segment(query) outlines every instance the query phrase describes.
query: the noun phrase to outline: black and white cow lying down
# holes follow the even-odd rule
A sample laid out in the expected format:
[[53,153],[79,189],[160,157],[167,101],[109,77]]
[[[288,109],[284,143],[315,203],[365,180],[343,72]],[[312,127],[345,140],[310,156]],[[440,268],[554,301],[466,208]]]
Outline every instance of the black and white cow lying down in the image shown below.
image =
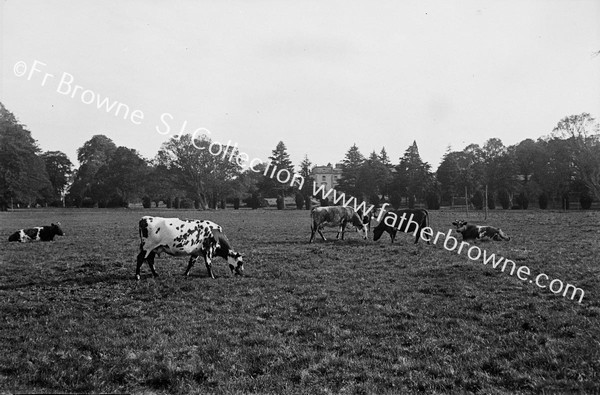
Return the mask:
[[471,239],[476,240],[481,240],[487,238],[497,241],[505,240],[509,241],[511,238],[506,235],[501,229],[490,226],[481,226],[477,225],[469,224],[465,221],[459,220],[451,223],[456,227],[456,231],[462,235],[463,240],[467,240]]
[[370,222],[370,217],[363,216],[350,207],[336,206],[328,206],[326,207],[317,207],[312,209],[311,214],[311,236],[309,242],[310,244],[313,240],[316,232],[318,232],[322,239],[327,241],[322,232],[323,226],[334,227],[338,227],[337,239],[341,232],[341,239],[343,240],[346,226],[349,224],[354,226],[363,239],[367,239]]
[[19,242],[42,241],[52,241],[56,235],[63,236],[64,233],[60,226],[60,222],[55,224],[53,223],[49,226],[37,227],[26,229],[22,229],[17,231],[7,238],[9,242]]
[[223,232],[222,227],[215,223],[207,220],[181,220],[177,218],[168,218],[145,216],[139,221],[139,232],[141,241],[140,250],[137,259],[136,278],[140,280],[140,268],[145,260],[147,261],[153,276],[157,276],[154,266],[154,256],[163,252],[173,256],[190,256],[188,266],[183,275],[187,276],[198,258],[203,257],[209,276],[214,279],[211,264],[214,257],[219,256],[227,260],[231,271],[238,275],[243,275],[243,263],[242,254],[235,252],[231,247],[229,241]]

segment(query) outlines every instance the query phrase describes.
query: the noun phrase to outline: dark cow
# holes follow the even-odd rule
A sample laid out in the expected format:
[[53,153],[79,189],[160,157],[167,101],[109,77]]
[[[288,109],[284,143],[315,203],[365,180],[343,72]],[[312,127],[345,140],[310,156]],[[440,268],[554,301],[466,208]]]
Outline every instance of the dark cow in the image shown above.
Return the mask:
[[212,260],[216,255],[228,260],[230,270],[237,275],[243,275],[243,256],[232,249],[228,240],[223,232],[222,227],[213,222],[206,220],[181,220],[177,218],[168,218],[145,216],[139,222],[139,232],[141,241],[140,250],[137,259],[136,278],[140,280],[140,268],[144,261],[147,261],[153,276],[157,276],[154,266],[154,256],[163,252],[173,256],[190,256],[187,268],[183,274],[187,276],[199,256],[203,257],[209,276],[214,279],[211,266]]
[[[418,243],[422,229],[429,226],[429,215],[426,209],[405,209],[401,210],[393,210],[386,212],[382,219],[374,229],[374,241],[377,241],[382,235],[384,231],[390,233],[391,241],[393,243],[397,232],[402,231],[407,233],[414,232],[415,234],[415,244]],[[426,243],[430,244],[429,239]]]
[[330,206],[326,207],[317,207],[312,209],[311,214],[311,236],[309,242],[311,244],[317,231],[324,241],[327,241],[322,232],[323,226],[338,227],[337,239],[341,232],[341,239],[343,240],[346,226],[350,224],[354,226],[363,239],[367,239],[370,220],[367,216],[364,217],[353,209],[349,207],[337,206]]
[[462,235],[463,240],[480,240],[486,238],[497,241],[505,240],[509,241],[511,238],[506,235],[501,229],[490,226],[482,226],[470,224],[462,220],[458,220],[451,223],[456,227],[456,231]]
[[26,229],[22,229],[17,231],[7,238],[9,242],[19,242],[42,241],[52,241],[56,235],[62,236],[64,235],[63,231],[60,226],[60,222],[55,224],[53,223],[49,226],[38,227]]

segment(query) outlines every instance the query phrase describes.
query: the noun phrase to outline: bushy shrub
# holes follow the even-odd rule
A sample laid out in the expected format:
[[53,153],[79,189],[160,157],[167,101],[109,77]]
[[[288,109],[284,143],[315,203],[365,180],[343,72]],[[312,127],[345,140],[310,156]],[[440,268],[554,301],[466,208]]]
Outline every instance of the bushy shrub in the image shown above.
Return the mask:
[[372,206],[378,207],[380,204],[380,197],[376,194],[372,194],[369,199],[370,202]]
[[543,193],[539,195],[538,200],[538,204],[540,209],[547,209],[548,203],[548,196],[544,193]]
[[237,197],[233,199],[233,204],[234,210],[238,210],[240,206],[240,199],[241,198]]
[[390,197],[390,204],[396,209],[400,207],[402,203],[402,198],[400,194],[396,192],[394,192]]
[[498,199],[503,209],[508,209],[510,206],[510,197],[508,191],[505,189],[501,189],[498,193]]
[[152,201],[151,198],[148,196],[144,196],[142,199],[142,206],[147,209],[152,207],[151,206]]
[[440,203],[439,196],[435,193],[432,192],[427,195],[426,199],[426,203],[427,209],[434,210],[438,210],[440,207]]
[[81,203],[81,207],[86,208],[93,208],[95,204],[95,202],[90,197],[86,197],[82,199]]
[[300,210],[303,208],[304,204],[304,196],[299,192],[297,192],[295,198],[296,207],[299,211]]
[[483,209],[483,193],[482,195],[481,191],[476,191],[472,198],[471,197],[471,202],[475,208],[479,210]]
[[518,196],[516,200],[516,202],[520,209],[526,209],[528,208],[529,200],[523,191]]
[[493,194],[494,193],[488,193],[487,201],[487,205],[488,209],[495,209],[495,200]]
[[183,209],[190,209],[194,208],[194,204],[192,200],[183,198],[185,199],[183,199],[180,200],[180,205],[179,207]]
[[586,209],[590,209],[593,201],[592,197],[587,192],[583,192],[580,196],[579,202],[580,200],[581,209],[588,210]]
[[123,199],[120,195],[114,194],[116,195],[112,195],[110,199],[106,202],[106,207],[109,208],[113,208],[128,207],[128,202]]
[[305,199],[305,206],[306,210],[311,210],[312,208],[312,200],[310,196],[306,196]]
[[60,200],[54,200],[47,204],[51,207],[63,207],[63,202]]
[[284,197],[282,196],[278,196],[276,201],[276,205],[278,210],[282,210],[285,209],[285,204]]
[[243,200],[246,205],[252,209],[257,209],[261,207],[261,199],[257,192],[253,192],[250,197],[246,198]]

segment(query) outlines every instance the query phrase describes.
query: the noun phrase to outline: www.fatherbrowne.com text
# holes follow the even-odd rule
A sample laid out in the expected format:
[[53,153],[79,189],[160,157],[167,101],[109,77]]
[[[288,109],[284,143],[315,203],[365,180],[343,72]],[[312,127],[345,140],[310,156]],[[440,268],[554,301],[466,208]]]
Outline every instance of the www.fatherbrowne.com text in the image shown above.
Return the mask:
[[[452,229],[445,233],[439,231],[435,233],[431,227],[422,227],[419,236],[422,240],[432,242],[435,246],[442,238],[444,248],[449,251],[455,251],[460,255],[464,250],[470,260],[480,261],[485,265],[489,265],[496,270],[501,264],[500,271],[504,273],[509,266],[509,275],[516,275],[519,280],[533,283],[540,288],[548,288],[553,294],[562,294],[566,298],[574,299],[579,296],[578,302],[582,303],[585,293],[583,289],[557,279],[549,281],[549,276],[543,273],[539,274],[532,279],[531,271],[528,266],[517,266],[515,262],[509,259],[491,254],[477,246],[464,241],[460,242],[451,235]],[[352,208],[367,215],[375,209],[373,205],[367,206],[365,202],[358,204],[354,196],[347,199],[344,193],[340,193],[332,188],[326,191],[325,184],[318,187],[313,181],[313,196],[319,196],[323,199],[331,197],[333,203],[348,207],[352,204]],[[399,217],[386,216],[384,220],[384,224],[401,231],[407,231],[411,222],[415,224],[412,235],[416,237],[419,229],[413,219],[413,214],[407,219],[405,213]],[[376,219],[380,223],[385,212],[385,208],[388,203],[385,202]],[[403,226],[406,220],[407,225]]]

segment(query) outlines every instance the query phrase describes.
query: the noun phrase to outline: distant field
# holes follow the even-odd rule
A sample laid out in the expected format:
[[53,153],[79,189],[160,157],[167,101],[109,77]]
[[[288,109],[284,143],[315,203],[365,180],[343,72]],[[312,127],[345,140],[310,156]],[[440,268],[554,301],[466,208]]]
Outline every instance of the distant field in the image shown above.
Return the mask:
[[[284,393],[476,393],[487,394],[600,392],[600,212],[491,211],[488,223],[499,226],[514,239],[509,242],[479,242],[481,248],[528,266],[534,274],[541,273],[578,286],[586,292],[582,303],[557,295],[445,249],[440,245],[412,244],[412,237],[400,234],[393,246],[386,235],[378,242],[360,240],[355,233],[348,233],[345,241],[307,243],[310,235],[309,212],[292,210],[220,211],[74,209],[70,210],[34,210],[0,213],[0,345],[0,391],[23,392]],[[140,282],[133,280],[138,243],[137,222],[143,214],[209,219],[221,224],[236,250],[245,254],[245,277],[231,277],[223,259],[214,260],[215,281],[207,277],[205,266],[199,261],[188,278],[182,277],[188,259],[162,256],[155,261],[159,277],[153,280],[145,263]],[[67,235],[49,243],[7,243],[8,235],[17,229],[60,221]],[[463,213],[431,211],[431,226],[446,233],[454,219],[465,218]],[[466,219],[484,223],[480,212]]]

